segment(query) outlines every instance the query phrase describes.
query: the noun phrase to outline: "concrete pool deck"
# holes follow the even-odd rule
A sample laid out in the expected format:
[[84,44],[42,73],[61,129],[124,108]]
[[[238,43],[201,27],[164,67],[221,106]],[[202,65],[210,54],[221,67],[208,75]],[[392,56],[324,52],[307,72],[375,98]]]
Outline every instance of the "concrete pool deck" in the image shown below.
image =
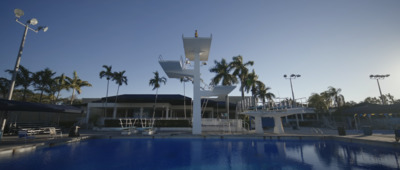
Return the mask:
[[276,139],[312,139],[345,141],[345,142],[370,144],[384,146],[393,147],[400,150],[400,143],[395,141],[394,131],[387,130],[383,131],[373,131],[373,134],[368,136],[363,135],[363,131],[351,130],[346,130],[346,136],[339,136],[337,130],[327,129],[322,129],[322,132],[317,133],[315,128],[310,128],[302,127],[298,130],[294,130],[290,128],[285,129],[286,134],[276,134],[272,133],[272,130],[265,130],[265,134],[255,134],[255,131],[226,133],[220,132],[205,132],[200,135],[193,135],[189,132],[158,132],[152,136],[137,134],[126,136],[121,135],[121,132],[117,131],[111,132],[103,132],[88,130],[80,130],[80,137],[68,137],[68,134],[57,135],[52,137],[48,135],[35,135],[35,137],[26,139],[15,136],[4,136],[0,144],[0,157],[4,155],[12,155],[16,153],[34,150],[45,147],[50,147],[67,143],[76,142],[91,138],[167,138],[175,137],[182,138],[188,138],[192,137],[197,138],[253,138]]

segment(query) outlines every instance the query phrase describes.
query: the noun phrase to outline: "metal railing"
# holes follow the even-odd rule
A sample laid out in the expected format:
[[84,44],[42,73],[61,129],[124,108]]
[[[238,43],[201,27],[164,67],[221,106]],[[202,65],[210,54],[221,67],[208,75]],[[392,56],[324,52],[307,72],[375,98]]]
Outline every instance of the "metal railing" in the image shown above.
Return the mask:
[[286,97],[284,100],[276,102],[274,101],[270,101],[263,103],[259,101],[253,97],[246,97],[245,99],[238,102],[237,103],[236,108],[236,112],[239,113],[249,110],[262,110],[267,111],[291,109],[291,108],[308,107],[308,102],[303,102],[301,101],[294,104],[293,101],[289,100]]

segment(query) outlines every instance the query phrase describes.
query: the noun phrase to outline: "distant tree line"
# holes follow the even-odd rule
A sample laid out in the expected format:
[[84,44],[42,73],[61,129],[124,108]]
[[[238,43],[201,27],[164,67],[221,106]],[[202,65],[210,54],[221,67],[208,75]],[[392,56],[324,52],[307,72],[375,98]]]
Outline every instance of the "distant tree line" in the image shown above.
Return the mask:
[[[337,112],[344,108],[346,108],[354,106],[358,104],[362,104],[366,103],[371,104],[400,104],[400,100],[398,99],[396,100],[393,95],[387,94],[386,94],[381,97],[368,97],[359,103],[352,101],[345,102],[344,95],[340,94],[341,90],[340,88],[335,88],[330,86],[327,90],[320,93],[312,93],[310,97],[308,99],[309,107],[314,107],[318,113],[329,113],[329,109],[334,108],[336,108]],[[387,102],[383,103],[381,98],[383,98],[384,99],[382,100]]]
[[[63,73],[60,75],[56,76],[56,72],[54,72],[48,68],[35,72],[32,72],[20,64],[19,70],[16,76],[15,88],[13,93],[12,100],[13,100],[42,103],[53,104],[79,104],[81,101],[75,101],[76,95],[75,93],[80,94],[82,93],[81,87],[91,87],[92,85],[87,81],[80,79],[76,71],[73,71],[72,77],[68,77]],[[0,76],[0,96],[3,98],[7,98],[9,91],[11,80]],[[69,91],[73,91],[70,97],[61,98],[60,94],[62,90]],[[4,70],[11,75],[13,74],[14,70]]]

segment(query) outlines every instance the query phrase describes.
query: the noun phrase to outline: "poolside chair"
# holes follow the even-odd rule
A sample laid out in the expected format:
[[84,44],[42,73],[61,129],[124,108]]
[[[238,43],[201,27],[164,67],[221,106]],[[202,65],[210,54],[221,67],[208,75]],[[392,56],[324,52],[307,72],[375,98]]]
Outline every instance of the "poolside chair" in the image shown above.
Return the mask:
[[56,129],[54,127],[50,127],[49,130],[49,134],[53,139],[55,137],[57,133],[56,134]]

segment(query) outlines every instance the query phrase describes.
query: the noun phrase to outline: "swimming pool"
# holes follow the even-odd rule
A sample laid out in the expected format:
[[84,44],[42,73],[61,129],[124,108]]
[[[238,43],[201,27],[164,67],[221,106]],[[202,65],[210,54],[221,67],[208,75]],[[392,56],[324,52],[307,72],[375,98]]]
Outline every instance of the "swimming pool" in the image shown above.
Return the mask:
[[139,138],[135,139],[91,139],[85,141],[35,150],[31,152],[15,154],[11,157],[0,157],[0,170],[25,169],[49,169],[53,170],[72,169],[122,169],[208,169],[322,169],[394,169],[399,168],[399,161],[400,151],[385,147],[379,147],[368,145],[325,140],[274,140],[252,139],[204,139],[200,138],[190,139],[177,138],[161,139],[148,139]]

